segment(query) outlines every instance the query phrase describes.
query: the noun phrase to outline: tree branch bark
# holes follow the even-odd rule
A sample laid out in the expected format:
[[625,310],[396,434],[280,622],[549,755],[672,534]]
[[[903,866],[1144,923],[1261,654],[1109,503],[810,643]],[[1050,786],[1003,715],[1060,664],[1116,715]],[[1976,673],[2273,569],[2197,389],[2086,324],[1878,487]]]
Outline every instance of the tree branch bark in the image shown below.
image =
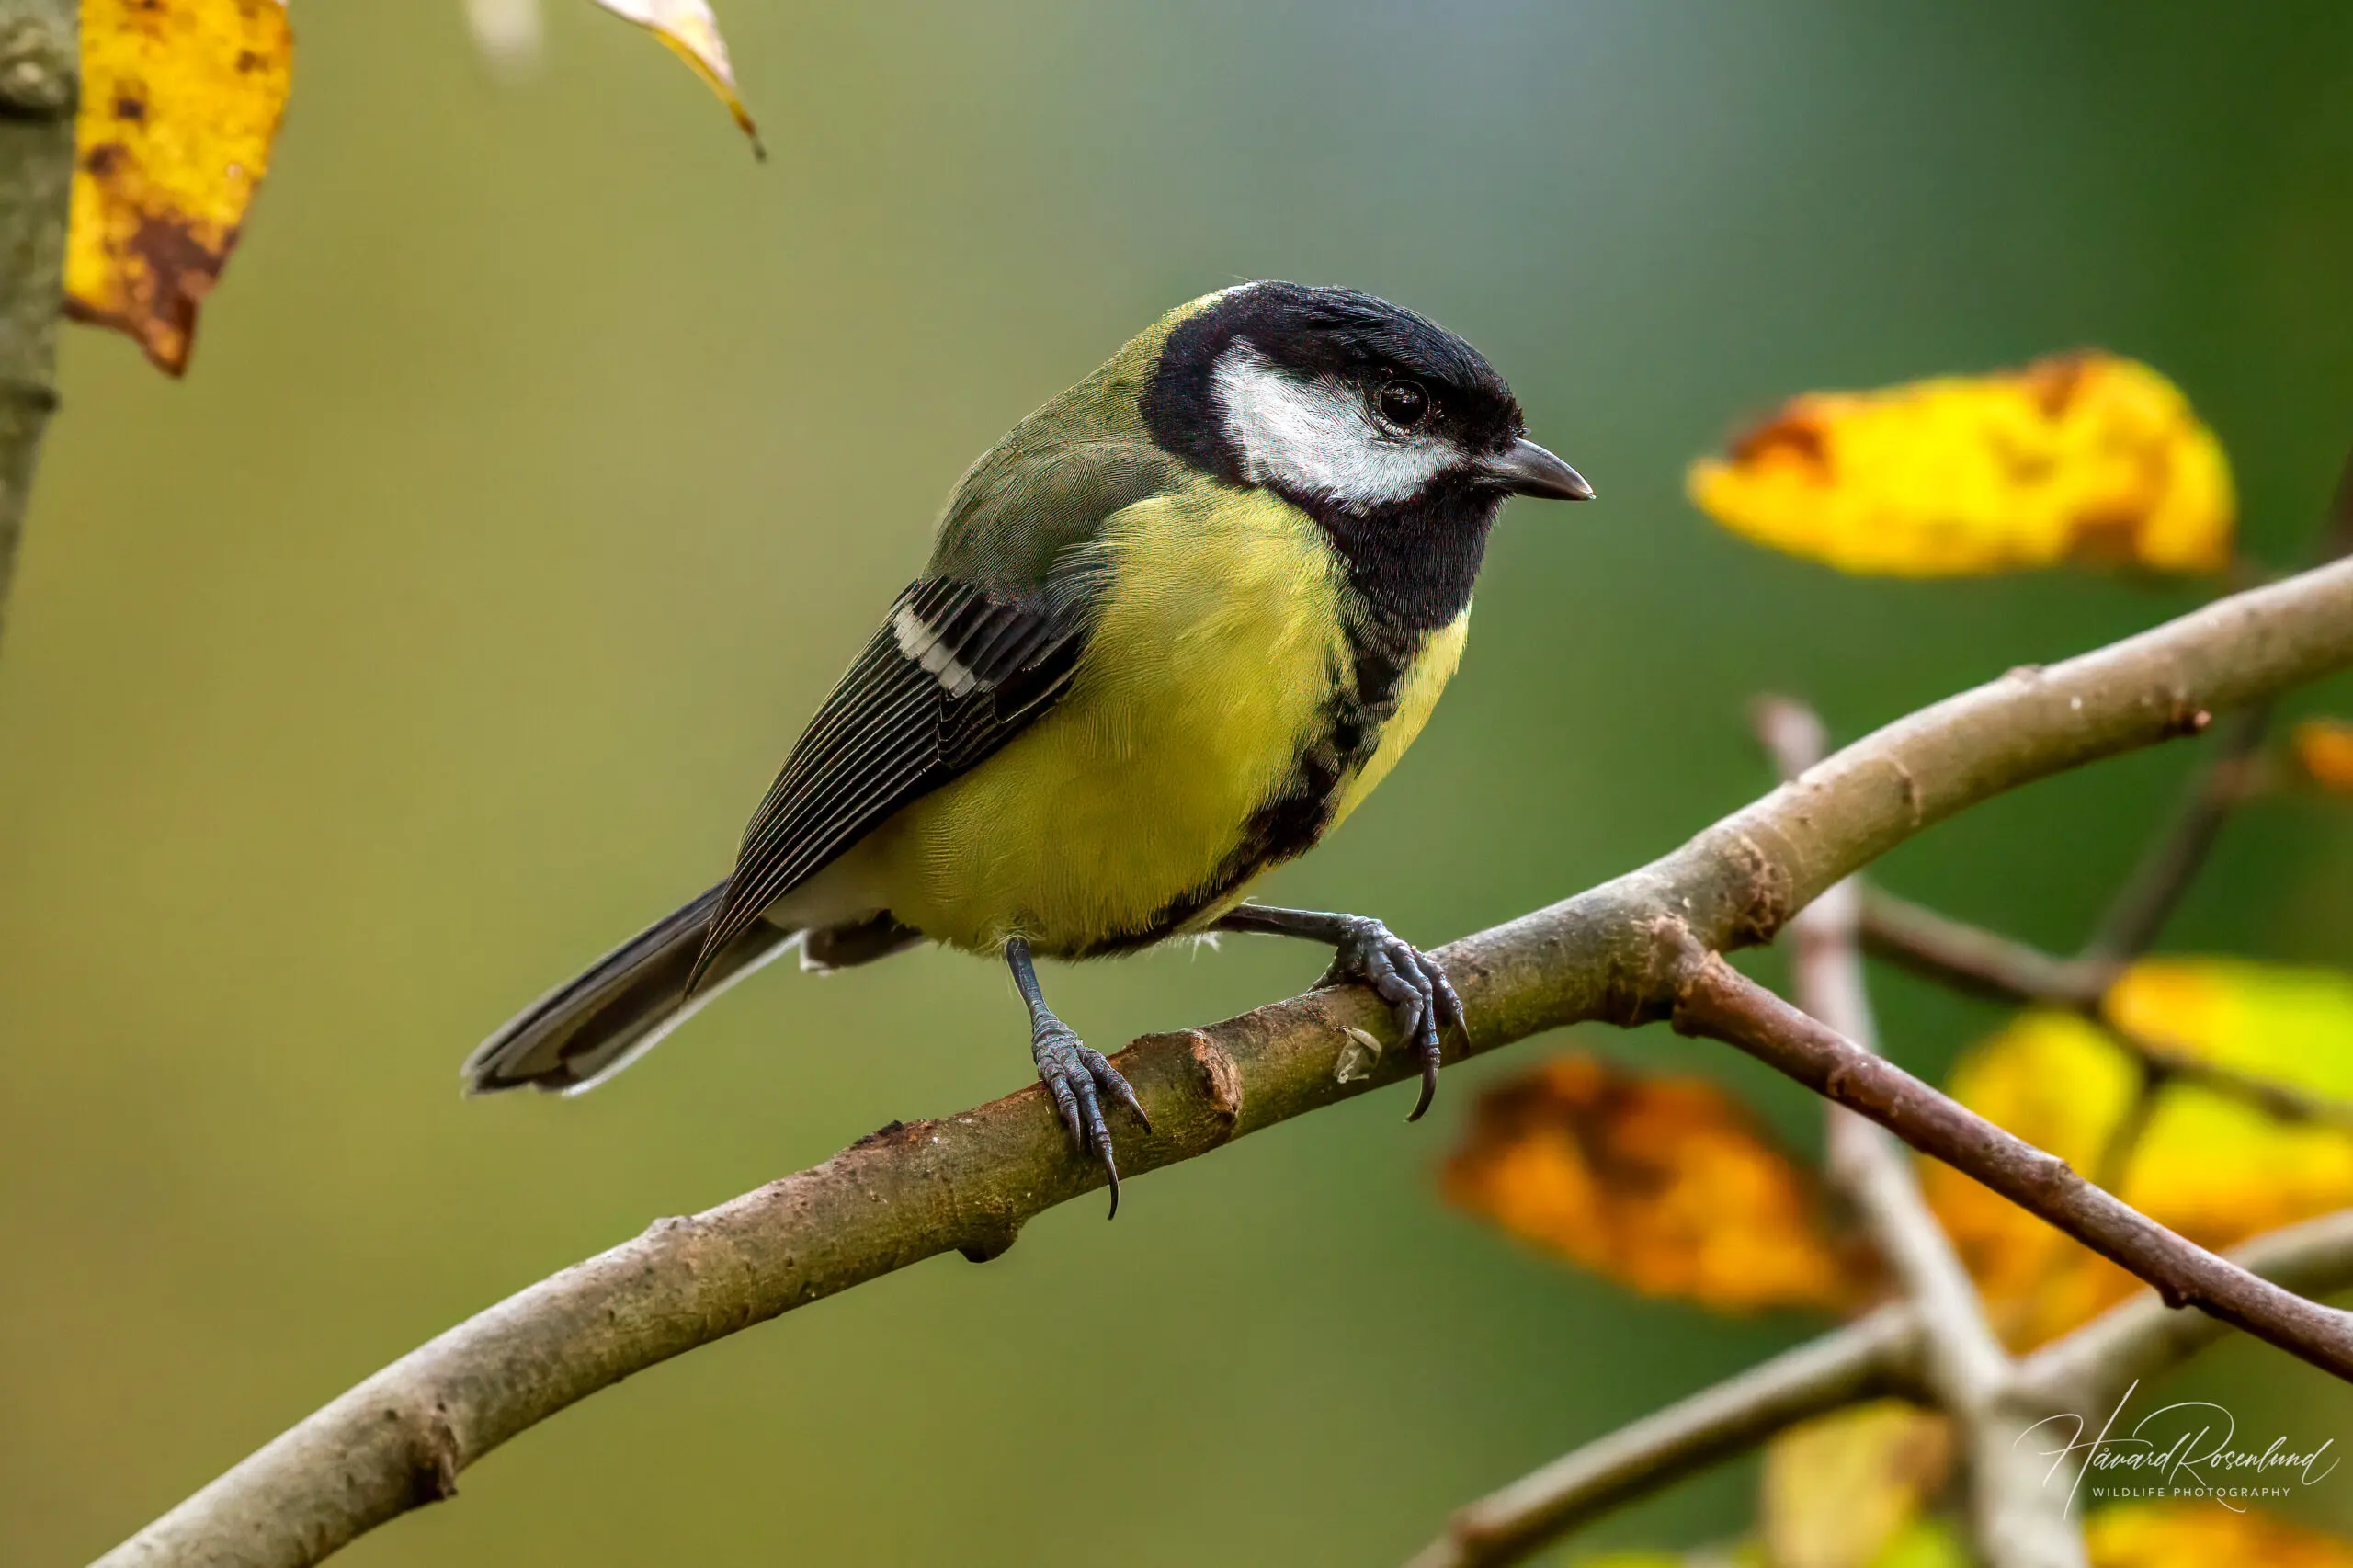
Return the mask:
[[2069,1169],[2063,1162],[2024,1142],[1835,1032],[1733,969],[1721,956],[1694,947],[1688,950],[1675,1019],[1678,1030],[1731,1043],[1826,1096],[1862,1112],[1924,1153],[1946,1162],[2156,1287],[2170,1305],[2192,1305],[2339,1378],[2353,1381],[2353,1316],[2313,1302],[2258,1278],[2155,1223]]
[[[1926,1400],[1916,1356],[1922,1320],[1907,1301],[1893,1304],[1594,1441],[1455,1512],[1444,1534],[1412,1559],[1407,1568],[1503,1568],[1588,1522],[1765,1442],[1790,1426],[1864,1400],[1893,1395]],[[2222,1338],[2229,1327],[2206,1315],[2168,1307],[2152,1291],[2134,1298],[2020,1360],[2018,1381],[2038,1405],[2093,1416],[2108,1411],[2133,1381],[2155,1378]],[[2290,1290],[2318,1296],[2353,1287],[2353,1209],[2256,1237],[2228,1255],[2234,1263]]]
[[63,272],[74,151],[74,113],[78,86],[78,8],[73,0],[0,0],[0,633],[5,633],[6,605],[40,437],[55,404],[54,348],[63,300]]
[[1906,1302],[1881,1309],[1848,1326],[1790,1351],[1597,1439],[1454,1513],[1443,1535],[1413,1558],[1406,1568],[1481,1568],[1517,1562],[1550,1541],[1617,1507],[1752,1449],[1803,1421],[1865,1400],[1890,1395],[1920,1395],[1916,1361],[1923,1339],[1916,1308]]
[[[2237,804],[2246,797],[2249,773],[2258,767],[2272,719],[2272,703],[2258,700],[2232,714],[2211,742],[2208,757],[2194,773],[2167,827],[2158,835],[2109,906],[2081,953],[2081,962],[2114,969],[2141,956],[2155,944],[2200,871]],[[2347,455],[2311,555],[2311,563],[2321,564],[2353,553],[2353,455]]]
[[[1034,1085],[969,1113],[884,1130],[823,1164],[692,1218],[662,1221],[637,1238],[519,1292],[377,1373],[264,1448],[101,1560],[108,1564],[308,1565],[405,1509],[450,1494],[457,1472],[518,1432],[624,1376],[820,1298],[949,1249],[978,1258],[1002,1253],[1029,1217],[1096,1187],[1100,1169],[1073,1155],[1042,1091]],[[1768,940],[1799,908],[1894,845],[1978,801],[2063,769],[2200,729],[2206,716],[2353,665],[2353,565],[2336,565],[2232,597],[2142,635],[2046,670],[2022,670],[1890,724],[1644,869],[1443,949],[1469,1015],[1467,1055],[1571,1022],[1701,1018],[1706,987],[1690,953]],[[1236,1137],[1394,1082],[1411,1070],[1409,1051],[1383,1052],[1369,1077],[1342,1083],[1336,1070],[1356,1028],[1390,1038],[1386,1009],[1352,987],[1309,994],[1211,1028],[1140,1040],[1120,1057],[1158,1131],[1126,1142],[1121,1159],[1136,1174],[1212,1151]],[[1865,1108],[1912,1126],[1925,1085]],[[1972,1142],[1947,1151],[1983,1179],[2002,1151]]]
[[[1835,1103],[1828,1108],[1825,1150],[1828,1178],[1851,1202],[1920,1322],[1918,1369],[1927,1394],[1953,1425],[1966,1466],[1968,1538],[1984,1568],[2084,1568],[2081,1534],[2067,1516],[2066,1496],[2042,1487],[2040,1463],[2019,1442],[2050,1412],[2022,1400],[2016,1366],[1987,1319],[1981,1296],[1940,1221],[1929,1209],[1909,1157],[1886,1131]],[[1859,935],[1862,880],[1852,877],[1829,890],[1791,921],[1793,983],[1798,1003],[1813,1018],[1875,1056],[1881,1049],[1864,977]],[[1775,698],[1757,705],[1758,733],[1786,777],[1799,776],[1820,760],[1827,746],[1826,731],[1811,708]]]
[[1956,920],[1870,887],[1862,893],[1861,935],[1868,951],[1961,992],[1994,1000],[2072,1010],[2096,1024],[2158,1079],[2192,1084],[2246,1104],[2281,1120],[2353,1129],[2353,1104],[2193,1055],[2120,1027],[2107,1017],[2102,1003],[2115,972],[2103,963],[2055,957],[2021,942]]
[[1862,896],[1859,932],[1866,951],[1961,993],[1992,1001],[2061,1007],[2086,1014],[2097,1013],[2116,973],[2113,965],[2063,958],[1871,887]]
[[[2020,1381],[2048,1407],[2091,1415],[2110,1409],[2132,1383],[2154,1378],[2223,1338],[2230,1329],[2216,1318],[2167,1306],[2154,1291],[2137,1295],[2024,1358]],[[2353,1210],[2346,1210],[2265,1233],[2229,1254],[2240,1266],[2302,1296],[2319,1297],[2353,1288]]]
[[2192,778],[2168,827],[2159,835],[2109,906],[2082,954],[2083,961],[2113,971],[2153,947],[2196,879],[2245,791],[2244,775],[2261,754],[2269,732],[2272,704],[2264,700],[2228,715],[2211,743],[2211,754]]

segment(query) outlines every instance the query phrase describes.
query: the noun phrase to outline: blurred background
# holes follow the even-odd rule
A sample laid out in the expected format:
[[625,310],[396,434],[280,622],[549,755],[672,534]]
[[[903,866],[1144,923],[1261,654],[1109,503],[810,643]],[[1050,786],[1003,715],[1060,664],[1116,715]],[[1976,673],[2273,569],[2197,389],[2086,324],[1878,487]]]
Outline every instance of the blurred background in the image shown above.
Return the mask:
[[[500,85],[448,4],[298,6],[295,97],[267,185],[178,385],[114,336],[71,331],[0,677],[0,1560],[79,1562],[386,1359],[560,1265],[822,1157],[887,1119],[952,1112],[1027,1080],[1018,1005],[996,966],[932,951],[827,980],[766,975],[611,1086],[581,1101],[458,1098],[459,1059],[517,1006],[715,878],[798,726],[923,556],[936,504],[978,450],[1175,301],[1246,277],[1355,283],[1432,314],[1484,349],[1603,502],[1506,517],[1461,676],[1413,757],[1339,836],[1265,890],[1286,902],[1367,910],[1433,943],[1552,900],[1657,854],[1765,786],[1742,707],[1762,687],[1813,698],[1843,738],[2015,665],[2064,656],[2188,608],[2196,595],[2081,575],[1915,585],[1842,578],[1721,535],[1681,499],[1684,462],[1790,392],[1997,366],[2086,343],[2147,358],[2182,384],[2234,454],[2253,551],[2293,555],[2353,435],[2353,11],[2322,0],[2223,15],[2209,6],[1534,5],[722,6],[740,74],[774,156],[760,167],[690,75],[628,26],[555,0],[539,77]],[[1557,1040],[1451,1072],[1432,1120],[1408,1129],[1402,1086],[1135,1183],[1116,1226],[1090,1201],[1040,1218],[1001,1262],[934,1261],[650,1372],[532,1432],[463,1476],[463,1495],[363,1540],[354,1564],[1388,1562],[1465,1498],[1813,1329],[1640,1301],[1443,1210],[1431,1177],[1479,1084]],[[1885,866],[1888,885],[2058,947],[2084,932],[2192,758],[2184,747],[2044,785],[1931,834]],[[2165,946],[2353,962],[2353,813],[2288,802],[2246,812]],[[1318,961],[1293,943],[1228,943],[1050,975],[1059,1009],[1098,1045],[1235,1012],[1307,983]],[[2349,1391],[2242,1345],[2188,1374],[2254,1427],[2353,1439]],[[1602,1525],[1585,1543],[1708,1540],[1746,1520],[1750,1479],[1738,1466]],[[1892,1048],[1932,1074],[1996,1015],[1882,975]],[[1803,1143],[1816,1109],[1725,1051],[1653,1031],[1593,1043],[1734,1083]],[[2302,1493],[2307,1517],[2353,1526],[2352,1483]],[[2353,708],[2344,682],[2298,704]]]

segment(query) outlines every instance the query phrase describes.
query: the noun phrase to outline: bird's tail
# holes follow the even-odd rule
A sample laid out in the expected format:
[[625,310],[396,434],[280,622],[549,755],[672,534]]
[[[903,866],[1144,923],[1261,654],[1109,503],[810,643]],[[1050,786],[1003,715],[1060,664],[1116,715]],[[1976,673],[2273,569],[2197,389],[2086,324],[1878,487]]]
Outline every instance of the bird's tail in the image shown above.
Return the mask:
[[466,1092],[479,1095],[527,1085],[569,1094],[583,1091],[626,1066],[730,985],[792,947],[800,934],[757,921],[715,955],[690,998],[686,987],[725,884],[721,883],[613,950],[579,976],[540,998],[478,1046],[461,1068]]

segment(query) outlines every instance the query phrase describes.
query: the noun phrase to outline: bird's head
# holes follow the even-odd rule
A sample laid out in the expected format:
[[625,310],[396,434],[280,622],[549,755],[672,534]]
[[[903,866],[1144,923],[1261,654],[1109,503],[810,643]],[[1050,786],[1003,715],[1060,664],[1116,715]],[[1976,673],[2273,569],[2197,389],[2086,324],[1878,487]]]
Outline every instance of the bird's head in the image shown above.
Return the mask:
[[1482,530],[1506,495],[1587,500],[1594,491],[1570,465],[1525,437],[1522,414],[1506,381],[1469,343],[1418,315],[1357,290],[1263,281],[1233,288],[1196,303],[1170,332],[1142,397],[1142,411],[1158,445],[1233,484],[1272,489],[1344,535],[1359,535],[1383,518],[1401,523],[1459,519]]

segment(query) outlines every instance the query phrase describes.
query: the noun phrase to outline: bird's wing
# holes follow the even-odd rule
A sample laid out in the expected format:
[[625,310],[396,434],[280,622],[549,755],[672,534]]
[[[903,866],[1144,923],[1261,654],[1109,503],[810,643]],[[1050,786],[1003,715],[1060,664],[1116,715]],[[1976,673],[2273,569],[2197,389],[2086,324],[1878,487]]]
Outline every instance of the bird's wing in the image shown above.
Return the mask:
[[1051,706],[1070,680],[1090,623],[1085,595],[1063,591],[1018,595],[942,577],[919,579],[898,597],[887,619],[806,728],[746,830],[735,868],[710,924],[689,991],[709,961],[779,897],[815,873],[899,809],[980,763]]

